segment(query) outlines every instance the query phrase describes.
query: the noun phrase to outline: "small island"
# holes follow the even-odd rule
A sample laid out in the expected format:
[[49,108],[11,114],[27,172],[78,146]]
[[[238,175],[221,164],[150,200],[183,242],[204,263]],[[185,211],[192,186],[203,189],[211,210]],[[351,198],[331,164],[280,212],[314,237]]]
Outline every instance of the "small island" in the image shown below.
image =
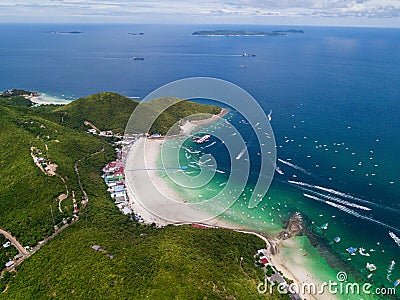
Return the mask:
[[81,34],[84,32],[78,31],[60,31],[62,32],[54,31],[50,31],[45,33],[54,34]]
[[235,30],[222,30],[200,31],[196,31],[191,34],[191,35],[196,36],[286,36],[290,34],[305,33],[303,32],[305,31],[301,30],[289,29],[291,30],[277,30],[269,32],[257,31]]

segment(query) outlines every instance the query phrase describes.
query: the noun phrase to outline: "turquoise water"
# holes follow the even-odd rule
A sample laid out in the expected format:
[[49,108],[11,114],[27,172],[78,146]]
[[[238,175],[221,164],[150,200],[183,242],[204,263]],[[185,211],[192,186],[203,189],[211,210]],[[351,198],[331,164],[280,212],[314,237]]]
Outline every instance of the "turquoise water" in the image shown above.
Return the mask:
[[[392,187],[388,174],[379,172],[382,162],[379,157],[380,139],[370,140],[371,145],[364,151],[344,135],[337,139],[317,137],[315,133],[293,138],[294,134],[287,133],[281,143],[277,137],[278,159],[277,164],[285,174],[276,173],[272,185],[261,203],[253,209],[247,208],[256,177],[258,146],[248,143],[249,159],[255,158],[251,175],[247,184],[240,196],[219,218],[274,237],[286,226],[286,222],[293,213],[299,211],[304,215],[307,232],[306,236],[296,238],[299,249],[291,249],[306,254],[307,267],[316,273],[322,281],[335,280],[337,272],[346,272],[352,282],[368,282],[377,287],[393,287],[393,283],[400,275],[400,270],[395,267],[390,274],[388,270],[391,260],[398,260],[398,247],[388,234],[390,230],[398,234],[397,221],[399,211],[395,202],[391,207],[371,197],[347,192],[360,187],[365,192],[384,185]],[[199,160],[203,155],[212,155],[216,160],[216,167],[209,165],[207,167],[225,171],[223,174],[217,172],[213,179],[201,187],[188,189],[167,180],[188,202],[205,204],[198,206],[212,214],[219,208],[204,203],[206,199],[214,197],[221,191],[220,203],[229,202],[236,189],[235,184],[231,190],[223,190],[229,177],[229,155],[222,141],[212,138],[205,144],[196,144],[189,138],[184,143],[179,153],[181,166],[188,166],[188,170],[168,174],[172,180],[182,183],[181,179],[184,173],[191,178],[190,183],[201,181]],[[230,113],[225,118],[249,140],[253,137],[247,133],[248,128],[238,114]],[[164,158],[175,154],[181,141],[168,140],[164,148]],[[209,133],[214,135],[225,122],[221,121],[211,126],[198,129],[200,134]],[[347,247],[365,248],[365,256],[359,253],[351,257],[346,251]],[[377,267],[371,278],[366,277],[371,273],[365,269],[366,263],[374,263]],[[326,200],[343,206],[332,207],[321,201]],[[293,126],[305,126],[306,122],[301,120],[297,123],[292,121]],[[343,131],[357,130],[350,126],[346,126]],[[329,223],[327,231],[320,228],[325,223]],[[303,193],[316,197],[318,200],[305,197]],[[332,240],[336,237],[342,238],[338,244]],[[343,207],[347,207],[352,210],[343,211]],[[166,161],[166,167],[172,167]],[[288,162],[292,165],[285,164],[280,161]],[[351,298],[350,294],[343,299]],[[288,119],[294,118],[291,114]]]

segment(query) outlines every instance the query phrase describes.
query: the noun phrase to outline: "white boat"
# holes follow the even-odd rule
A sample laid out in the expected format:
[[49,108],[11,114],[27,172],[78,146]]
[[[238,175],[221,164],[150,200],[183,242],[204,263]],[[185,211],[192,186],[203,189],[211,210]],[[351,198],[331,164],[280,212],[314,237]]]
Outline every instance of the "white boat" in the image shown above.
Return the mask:
[[365,249],[361,247],[360,249],[359,247],[359,251],[360,255],[366,256],[370,256],[370,254],[368,253],[363,252],[365,251]]
[[275,171],[281,175],[284,175],[284,173],[280,168],[276,166]]
[[393,239],[396,244],[400,247],[400,238],[396,236],[393,232],[389,232],[390,237]]
[[194,139],[194,141],[195,143],[200,144],[206,142],[210,139],[211,135],[207,134],[201,137],[197,138]]
[[374,272],[377,268],[374,264],[368,263],[366,265],[366,269],[371,272]]
[[270,110],[269,114],[267,116],[268,121],[271,122],[272,118],[272,110]]

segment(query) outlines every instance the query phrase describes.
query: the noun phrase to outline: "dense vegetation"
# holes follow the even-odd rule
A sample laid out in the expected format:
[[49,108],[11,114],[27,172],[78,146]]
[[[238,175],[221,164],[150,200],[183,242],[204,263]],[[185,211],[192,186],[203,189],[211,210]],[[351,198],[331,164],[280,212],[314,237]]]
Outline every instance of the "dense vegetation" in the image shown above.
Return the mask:
[[[180,132],[178,121],[187,118],[191,120],[208,118],[212,115],[220,113],[221,108],[217,106],[203,105],[193,102],[187,101],[183,101],[177,98],[167,97],[155,99],[137,107],[137,108],[133,117],[136,120],[130,120],[126,131],[129,133],[144,133],[142,132],[156,133],[164,135],[174,135]],[[154,119],[154,116],[158,116],[151,125],[150,122]],[[149,131],[150,124],[151,127]]]
[[2,235],[0,235],[0,269],[9,261],[13,259],[14,256],[18,254],[17,250],[12,245],[8,247],[3,247],[3,245],[5,245],[8,240]]
[[56,115],[59,123],[69,126],[76,129],[82,129],[86,128],[83,123],[84,121],[88,121],[92,123],[101,130],[111,130],[115,132],[123,133],[127,122],[132,112],[139,103],[116,93],[104,93],[92,95],[85,98],[81,98],[65,106],[58,107],[51,112]]
[[1,93],[0,94],[0,105],[16,106],[29,107],[33,105],[33,103],[29,100],[24,98],[23,95],[28,95],[31,93],[30,92],[23,90],[17,90],[13,89],[15,90],[8,91]]
[[[77,129],[85,129],[84,121],[88,121],[101,130],[110,130],[116,133],[124,133],[126,125],[132,113],[139,103],[116,93],[105,92],[79,99],[65,106],[45,108],[42,109],[45,116],[60,124],[68,126]],[[156,121],[151,128],[150,133],[155,133],[166,134],[171,127],[179,120],[184,117],[197,113],[217,114],[220,112],[220,108],[216,106],[207,106],[187,101],[183,101],[172,106],[164,111],[160,111],[160,106],[171,102],[174,98],[161,98],[150,101],[146,108],[145,113],[159,115]]]
[[[53,231],[53,223],[50,212],[51,205],[56,222],[71,214],[72,205],[70,200],[64,200],[62,206],[64,213],[58,212],[57,195],[66,192],[60,178],[47,176],[34,165],[29,149],[32,145],[44,150],[45,144],[49,147],[46,155],[58,164],[58,174],[66,180],[68,188],[74,189],[80,197],[76,176],[73,170],[74,163],[80,158],[79,169],[83,185],[89,196],[89,202],[85,209],[80,211],[79,219],[46,244],[37,252],[17,267],[16,274],[8,273],[0,281],[0,299],[68,299],[72,298],[89,299],[222,299],[248,299],[271,298],[270,295],[257,294],[257,284],[262,281],[263,273],[259,268],[255,268],[253,255],[256,249],[264,247],[263,241],[256,237],[222,229],[200,229],[189,226],[170,226],[160,229],[135,222],[122,215],[112,202],[101,177],[101,168],[110,160],[115,158],[113,148],[103,139],[72,128],[79,127],[78,120],[90,119],[84,110],[74,108],[73,119],[68,106],[61,108],[48,107],[42,108],[13,108],[0,105],[0,160],[3,167],[0,171],[0,227],[10,231],[24,245],[32,245]],[[70,113],[69,126],[62,126],[55,117],[62,109]],[[132,108],[124,98],[119,97],[110,100],[122,110]],[[90,248],[95,244],[100,245],[115,257],[112,259]],[[102,108],[107,106],[104,102],[96,108],[97,112],[90,111],[92,118],[106,115]],[[104,151],[91,155],[101,149],[105,143]],[[77,103],[84,107],[84,99]],[[93,98],[88,97],[88,106]],[[91,119],[94,123],[101,119]]]

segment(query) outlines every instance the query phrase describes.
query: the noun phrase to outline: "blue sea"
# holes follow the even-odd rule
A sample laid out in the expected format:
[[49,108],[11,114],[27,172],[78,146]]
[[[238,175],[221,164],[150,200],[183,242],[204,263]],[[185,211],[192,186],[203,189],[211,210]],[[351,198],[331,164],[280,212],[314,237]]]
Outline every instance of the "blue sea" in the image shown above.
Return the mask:
[[[400,29],[366,28],[211,25],[162,25],[12,25],[0,24],[0,90],[15,88],[31,90],[66,99],[72,100],[102,91],[113,91],[129,97],[143,98],[153,90],[172,81],[189,77],[202,76],[220,78],[238,85],[249,92],[267,113],[273,111],[271,124],[274,131],[277,148],[278,165],[284,174],[276,173],[267,195],[257,208],[248,209],[246,200],[254,183],[250,180],[240,200],[221,217],[271,235],[277,234],[284,226],[290,215],[297,211],[301,212],[306,220],[309,236],[297,238],[301,251],[308,255],[310,268],[319,269],[323,281],[339,271],[347,271],[352,278],[379,286],[391,287],[400,276],[400,247],[388,233],[392,232],[400,238],[400,163],[398,156],[400,145],[400,127],[398,120],[400,113]],[[302,29],[305,33],[276,37],[245,36],[239,37],[209,37],[191,36],[192,31],[213,29],[250,30],[267,31],[293,29]],[[245,130],[241,117],[233,112],[224,117],[241,130]],[[345,251],[347,247],[364,248],[369,257],[358,254],[352,257]],[[365,266],[367,262],[376,264],[377,269],[369,279]],[[218,147],[210,147],[203,151],[219,157]],[[49,31],[62,32],[79,30],[82,34],[53,34]],[[213,183],[215,189],[225,178],[220,173]],[[255,53],[256,57],[241,57],[244,52]],[[347,204],[351,203],[372,209],[364,210]],[[326,231],[319,228],[325,223],[330,224]],[[341,237],[340,243],[333,243],[333,237]],[[144,61],[135,61],[132,57],[143,57]],[[332,206],[323,201],[342,205]],[[127,33],[145,33],[139,36]],[[250,153],[258,150],[249,148]]]

